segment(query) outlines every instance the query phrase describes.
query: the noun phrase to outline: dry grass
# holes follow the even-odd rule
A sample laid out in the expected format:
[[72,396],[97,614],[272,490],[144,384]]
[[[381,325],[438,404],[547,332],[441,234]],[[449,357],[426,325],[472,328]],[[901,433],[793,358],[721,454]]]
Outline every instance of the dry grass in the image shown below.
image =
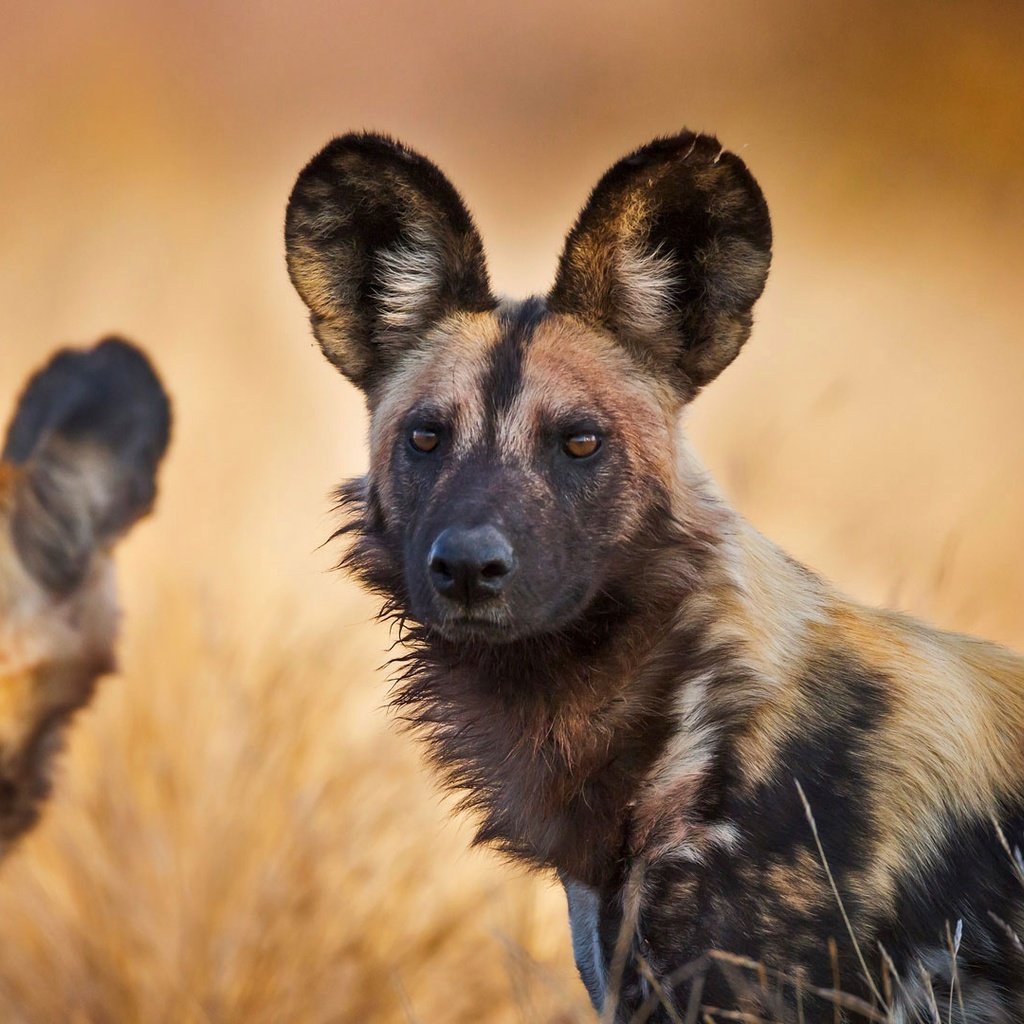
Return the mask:
[[303,631],[241,645],[214,635],[189,603],[164,598],[155,605],[157,635],[140,637],[127,656],[125,676],[108,682],[100,703],[77,723],[54,806],[43,825],[5,865],[0,891],[0,1020],[9,1021],[154,1022],[277,1021],[578,1021],[582,1000],[561,951],[568,941],[566,925],[545,892],[503,876],[480,857],[467,853],[465,831],[439,827],[441,812],[406,745],[388,728],[371,689],[353,681],[374,678],[365,644],[338,645]]
[[90,5],[7,5],[0,40],[0,191],[0,411],[54,345],[120,330],[150,350],[174,395],[178,424],[157,513],[124,551],[124,670],[77,721],[45,821],[0,870],[0,1021],[73,1024],[272,1021],[554,1022],[591,1019],[573,972],[561,894],[467,848],[468,832],[438,799],[412,748],[382,713],[384,634],[368,624],[373,608],[324,571],[332,555],[312,552],[329,531],[325,494],[364,463],[360,401],[317,356],[283,268],[283,204],[298,166],[333,132],[366,125],[397,132],[436,157],[464,189],[491,251],[495,286],[518,294],[546,286],[575,207],[609,161],[652,135],[688,126],[714,130],[746,157],[768,193],[777,235],[775,266],[750,349],[697,404],[690,426],[699,450],[740,510],[791,551],[865,600],[897,604],[944,624],[1024,646],[1020,529],[1024,516],[1024,349],[1018,344],[1024,202],[1019,111],[1024,89],[1020,12],[1008,4],[779,5],[615,4],[477,4],[341,4],[139,4],[102,0]]

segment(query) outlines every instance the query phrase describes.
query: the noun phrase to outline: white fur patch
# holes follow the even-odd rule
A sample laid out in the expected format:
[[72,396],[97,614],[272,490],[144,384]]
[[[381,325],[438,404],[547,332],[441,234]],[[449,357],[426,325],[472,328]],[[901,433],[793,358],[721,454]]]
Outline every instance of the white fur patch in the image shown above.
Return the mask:
[[648,252],[643,252],[635,246],[626,244],[620,247],[616,256],[616,272],[620,291],[620,305],[624,328],[640,335],[650,335],[664,330],[673,311],[672,288],[678,273],[675,260],[660,251],[660,247]]
[[655,792],[671,790],[686,778],[698,778],[706,771],[712,762],[717,740],[717,729],[707,718],[707,690],[715,675],[709,671],[685,682],[680,689],[674,710],[677,727],[662,757],[651,773],[650,780],[651,789]]
[[397,329],[413,329],[424,324],[425,313],[436,300],[442,277],[442,262],[436,239],[421,227],[413,230],[410,242],[377,253],[377,260],[380,271],[381,284],[376,297],[380,304],[382,320],[386,326]]
[[694,798],[713,760],[718,738],[718,729],[708,718],[707,688],[713,679],[713,672],[706,672],[687,681],[681,688],[672,712],[676,727],[661,758],[652,768],[637,801],[638,817],[644,820],[665,824],[665,807],[671,806],[671,827],[659,842],[657,856],[693,863],[703,863],[705,853],[711,846],[731,850],[740,838],[734,825],[726,823],[694,831],[687,806],[681,794],[691,789]]

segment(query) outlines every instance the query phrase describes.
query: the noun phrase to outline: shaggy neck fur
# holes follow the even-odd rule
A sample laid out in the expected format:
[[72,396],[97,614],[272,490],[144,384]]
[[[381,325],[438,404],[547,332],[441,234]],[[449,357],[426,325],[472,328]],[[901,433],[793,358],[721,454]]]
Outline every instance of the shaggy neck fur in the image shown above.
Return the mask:
[[680,462],[681,486],[647,517],[646,524],[620,553],[600,596],[581,618],[565,631],[500,645],[454,643],[405,618],[404,583],[399,559],[366,479],[353,480],[340,491],[340,504],[349,516],[341,531],[356,538],[341,564],[385,600],[381,615],[397,622],[405,652],[397,658],[392,703],[407,724],[427,740],[428,755],[444,781],[482,820],[475,839],[536,866],[550,867],[592,885],[607,886],[621,879],[626,860],[654,839],[666,788],[658,782],[660,762],[681,734],[695,745],[689,757],[676,749],[673,760],[692,769],[685,813],[712,819],[724,780],[712,763],[718,738],[753,710],[758,690],[749,685],[751,666],[744,654],[744,631],[772,628],[740,585],[743,561],[753,556],[787,564],[782,555],[756,535],[713,492],[687,454]]

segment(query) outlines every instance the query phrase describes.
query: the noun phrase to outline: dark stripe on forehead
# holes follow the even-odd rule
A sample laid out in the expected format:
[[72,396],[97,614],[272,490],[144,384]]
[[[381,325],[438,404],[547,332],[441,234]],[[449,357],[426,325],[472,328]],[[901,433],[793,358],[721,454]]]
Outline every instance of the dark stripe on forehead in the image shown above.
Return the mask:
[[522,387],[523,364],[526,351],[537,327],[548,314],[545,300],[536,297],[520,302],[510,303],[498,309],[499,339],[489,355],[488,364],[481,383],[486,412],[486,430],[489,440],[494,438],[498,419],[511,407]]

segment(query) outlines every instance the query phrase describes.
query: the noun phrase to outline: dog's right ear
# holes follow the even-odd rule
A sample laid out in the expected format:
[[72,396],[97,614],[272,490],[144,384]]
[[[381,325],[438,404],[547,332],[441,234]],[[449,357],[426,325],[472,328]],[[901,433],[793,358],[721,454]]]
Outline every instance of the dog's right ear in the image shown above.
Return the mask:
[[619,160],[598,182],[567,239],[549,301],[552,311],[568,314],[612,333],[635,358],[673,385],[681,401],[688,401],[734,359],[750,335],[753,307],[765,285],[771,258],[772,233],[769,212],[760,188],[738,155],[724,151],[715,137],[685,131],[675,136],[657,139]]
[[480,238],[457,191],[434,164],[393,140],[376,134],[362,133],[343,136],[329,143],[301,172],[290,197],[286,219],[287,260],[291,279],[310,312],[314,332],[328,360],[368,394],[432,325],[453,312],[483,312],[494,307]]
[[156,471],[168,445],[171,419],[169,400],[151,364],[139,349],[119,339],[106,339],[91,350],[63,350],[30,380],[20,399],[2,449],[2,461],[13,467],[16,483],[10,528],[19,558],[37,580],[57,597],[70,593],[83,580],[94,554],[107,549],[150,509],[156,494]]

